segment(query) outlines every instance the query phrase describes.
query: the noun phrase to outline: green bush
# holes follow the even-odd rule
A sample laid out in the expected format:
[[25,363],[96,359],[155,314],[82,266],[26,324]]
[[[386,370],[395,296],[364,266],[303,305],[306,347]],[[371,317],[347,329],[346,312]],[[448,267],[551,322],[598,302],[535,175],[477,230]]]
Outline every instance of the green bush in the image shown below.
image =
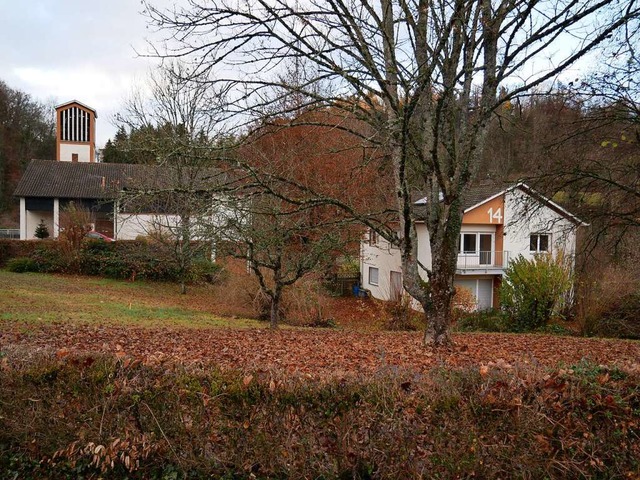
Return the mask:
[[214,263],[207,259],[203,258],[197,258],[192,262],[191,269],[191,281],[198,282],[215,283],[221,280],[224,271],[223,267],[219,264]]
[[456,329],[460,331],[473,332],[509,332],[514,330],[514,323],[506,314],[498,310],[485,310],[475,312],[467,313],[459,318],[456,323]]
[[74,269],[71,266],[60,248],[56,248],[57,244],[51,244],[50,246],[36,249],[29,257],[36,263],[38,272],[45,273],[75,273]]
[[553,313],[562,306],[562,302],[565,296],[570,290],[572,283],[569,271],[565,264],[562,254],[555,258],[549,254],[538,254],[532,260],[528,260],[521,256],[511,262],[505,272],[500,294],[503,311],[513,320],[515,329],[519,331],[528,331],[543,327],[547,324]]
[[23,257],[17,257],[19,258],[14,258],[8,261],[6,267],[10,272],[18,273],[33,272],[38,272],[38,265],[31,258]]

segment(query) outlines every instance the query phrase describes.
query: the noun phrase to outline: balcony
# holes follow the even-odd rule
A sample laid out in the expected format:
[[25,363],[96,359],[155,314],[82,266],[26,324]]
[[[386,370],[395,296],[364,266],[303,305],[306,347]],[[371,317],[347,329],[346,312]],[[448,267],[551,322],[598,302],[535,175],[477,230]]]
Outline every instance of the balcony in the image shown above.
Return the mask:
[[458,273],[470,274],[489,273],[502,273],[507,266],[510,260],[510,252],[504,251],[478,251],[480,252],[462,253],[458,254],[457,267]]

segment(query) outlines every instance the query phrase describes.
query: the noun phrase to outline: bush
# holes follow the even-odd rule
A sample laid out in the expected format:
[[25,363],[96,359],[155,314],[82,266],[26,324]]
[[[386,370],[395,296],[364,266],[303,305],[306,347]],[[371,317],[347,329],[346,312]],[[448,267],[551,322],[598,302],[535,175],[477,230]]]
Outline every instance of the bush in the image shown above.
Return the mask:
[[640,269],[631,262],[623,266],[610,265],[596,272],[592,272],[579,284],[578,311],[578,321],[583,335],[590,336],[594,335],[614,337],[633,335],[633,329],[640,329],[640,309],[633,313],[635,303],[634,299],[640,291],[640,283],[639,279]]
[[38,272],[38,266],[35,261],[30,258],[24,257],[17,257],[19,258],[14,258],[8,261],[6,267],[10,272],[18,273],[33,272]]
[[50,248],[57,248],[57,242],[53,240],[22,240],[22,241],[6,239],[0,239],[0,267],[5,266],[10,259],[20,257],[31,257],[34,252]]
[[482,311],[472,312],[458,318],[456,325],[457,331],[476,332],[509,332],[514,331],[514,322],[504,313],[498,310],[484,310]]
[[203,258],[197,258],[192,262],[191,269],[191,281],[196,282],[216,283],[221,280],[224,273],[224,269],[220,264],[214,263],[207,259]]
[[474,294],[469,289],[458,286],[455,290],[454,296],[452,302],[452,323],[456,323],[461,319],[473,313],[477,310],[477,301]]
[[[107,242],[89,239],[82,240],[77,249],[64,239],[60,241],[18,241],[12,240],[0,241],[1,262],[5,264],[13,259],[26,258],[31,260],[31,271],[45,273],[62,273],[90,275],[129,280],[142,279],[157,281],[178,281],[179,270],[175,262],[162,246],[143,241],[129,241]],[[194,260],[191,281],[214,283],[221,280],[223,273],[223,267],[202,258]]]
[[500,294],[502,308],[513,321],[515,329],[519,331],[531,331],[546,325],[554,312],[561,306],[566,294],[570,291],[572,283],[569,270],[566,266],[562,254],[555,258],[549,254],[538,254],[532,260],[528,260],[521,256],[511,262],[505,272]]
[[66,256],[57,243],[51,243],[45,247],[36,249],[31,255],[30,258],[37,264],[38,270],[36,271],[43,273],[76,273],[76,269],[68,263]]
[[640,339],[640,292],[634,292],[623,297],[612,303],[607,311],[604,311],[594,330],[594,333],[602,336],[635,339]]
[[412,298],[408,295],[398,295],[396,299],[385,303],[385,313],[386,315],[384,329],[392,331],[414,331],[419,329],[423,318],[423,314],[417,311],[412,308]]

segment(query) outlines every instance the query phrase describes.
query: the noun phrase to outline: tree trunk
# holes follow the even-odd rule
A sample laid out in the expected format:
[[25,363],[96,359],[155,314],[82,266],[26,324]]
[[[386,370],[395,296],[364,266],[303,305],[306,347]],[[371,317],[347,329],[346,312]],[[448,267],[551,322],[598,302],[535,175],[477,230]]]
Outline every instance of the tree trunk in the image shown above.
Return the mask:
[[459,198],[452,204],[441,203],[437,205],[432,205],[434,212],[440,215],[433,215],[434,220],[431,224],[430,247],[432,255],[432,266],[429,276],[429,282],[428,286],[430,301],[424,307],[427,323],[423,340],[425,345],[442,346],[451,345],[452,341],[450,334],[452,300],[455,290],[453,284],[456,272],[458,252],[458,240],[460,233],[462,221],[462,216]]
[[280,312],[281,293],[276,290],[271,298],[270,323],[270,329],[277,329],[278,327]]
[[424,345],[443,346],[451,345],[452,341],[450,334],[451,312],[451,307],[454,291],[452,280],[453,277],[443,272],[437,272],[433,269],[430,283],[431,301],[425,311],[427,326],[424,334],[423,341]]

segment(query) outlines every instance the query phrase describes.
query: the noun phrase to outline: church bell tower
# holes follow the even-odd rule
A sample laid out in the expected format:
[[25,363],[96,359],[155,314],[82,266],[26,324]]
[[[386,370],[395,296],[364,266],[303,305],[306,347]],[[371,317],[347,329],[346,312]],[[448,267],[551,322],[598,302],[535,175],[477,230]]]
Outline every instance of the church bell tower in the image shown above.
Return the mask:
[[97,118],[97,114],[95,110],[75,100],[61,104],[55,107],[56,111],[56,138],[57,154],[56,158],[58,161],[79,162],[95,162],[95,121]]

